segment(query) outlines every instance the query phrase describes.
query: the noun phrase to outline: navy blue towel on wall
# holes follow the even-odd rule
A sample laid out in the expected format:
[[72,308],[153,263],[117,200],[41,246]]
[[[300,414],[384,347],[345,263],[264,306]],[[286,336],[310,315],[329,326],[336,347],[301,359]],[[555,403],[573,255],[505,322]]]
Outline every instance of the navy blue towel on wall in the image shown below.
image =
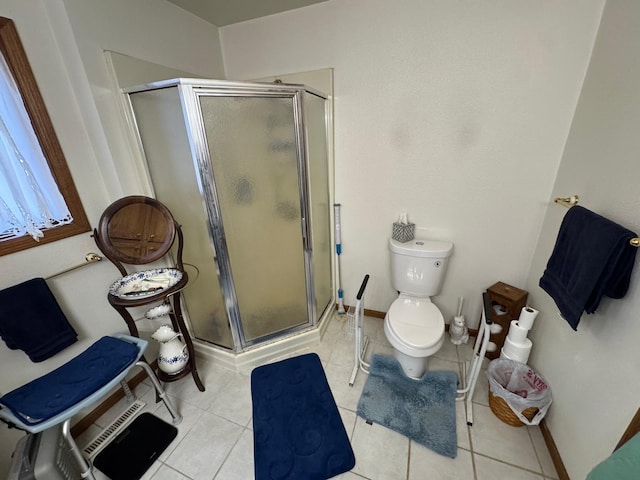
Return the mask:
[[618,299],[626,295],[634,265],[637,248],[630,244],[631,238],[638,237],[635,233],[599,215],[579,206],[574,206],[569,209],[562,222],[553,251],[539,284],[554,300],[564,318],[575,331],[583,312],[594,313],[599,306],[602,296]]
[[77,334],[66,318],[50,289],[43,278],[35,278],[0,291],[0,335],[10,349],[22,349],[33,362],[39,362],[47,359],[74,343],[77,339]]

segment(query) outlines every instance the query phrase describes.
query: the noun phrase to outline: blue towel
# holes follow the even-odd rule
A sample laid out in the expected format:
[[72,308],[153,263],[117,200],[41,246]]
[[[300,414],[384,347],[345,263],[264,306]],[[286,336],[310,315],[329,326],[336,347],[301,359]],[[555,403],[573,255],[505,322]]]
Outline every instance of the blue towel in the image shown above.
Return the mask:
[[594,313],[599,306],[602,296],[618,299],[623,297],[628,289],[637,249],[628,242],[637,235],[633,232],[611,221],[580,206],[574,206],[569,209],[562,222],[554,249],[539,284],[554,300],[564,318],[575,331],[583,312]]
[[33,362],[39,362],[47,359],[74,343],[77,339],[77,333],[69,323],[44,279],[40,278],[35,278],[0,291],[0,335],[10,349],[22,349]]

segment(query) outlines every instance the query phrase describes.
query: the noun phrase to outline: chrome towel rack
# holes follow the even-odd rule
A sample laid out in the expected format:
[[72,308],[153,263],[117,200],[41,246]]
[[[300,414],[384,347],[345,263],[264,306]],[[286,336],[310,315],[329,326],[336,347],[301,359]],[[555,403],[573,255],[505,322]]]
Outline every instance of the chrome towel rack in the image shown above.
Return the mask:
[[[554,202],[562,205],[568,208],[578,204],[579,200],[579,195],[572,195],[569,197],[559,197],[555,198]],[[640,247],[640,238],[634,237],[629,240],[630,245],[636,247]]]

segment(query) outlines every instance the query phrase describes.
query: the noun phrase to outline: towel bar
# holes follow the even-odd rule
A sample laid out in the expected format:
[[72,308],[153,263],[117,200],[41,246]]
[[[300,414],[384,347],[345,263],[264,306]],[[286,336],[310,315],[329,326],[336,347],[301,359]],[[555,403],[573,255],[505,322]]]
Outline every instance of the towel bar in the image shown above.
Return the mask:
[[[554,202],[562,205],[568,208],[572,206],[577,205],[579,201],[579,195],[573,195],[569,197],[559,197],[555,198]],[[634,237],[629,240],[630,245],[636,247],[640,247],[640,238]]]
[[85,263],[78,264],[63,270],[56,273],[52,274],[44,279],[47,280],[85,266],[102,260],[102,256],[92,252],[85,255]]

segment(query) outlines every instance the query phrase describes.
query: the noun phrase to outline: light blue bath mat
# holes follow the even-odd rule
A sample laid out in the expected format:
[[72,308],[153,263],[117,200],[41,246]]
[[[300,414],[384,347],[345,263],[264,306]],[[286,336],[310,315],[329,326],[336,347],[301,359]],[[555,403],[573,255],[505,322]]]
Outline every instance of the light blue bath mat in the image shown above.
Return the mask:
[[357,408],[357,414],[364,419],[387,427],[444,456],[455,458],[457,454],[455,399],[458,379],[456,373],[449,371],[427,371],[420,380],[411,379],[405,375],[398,361],[394,358],[381,355],[373,355],[369,375],[365,383]]

